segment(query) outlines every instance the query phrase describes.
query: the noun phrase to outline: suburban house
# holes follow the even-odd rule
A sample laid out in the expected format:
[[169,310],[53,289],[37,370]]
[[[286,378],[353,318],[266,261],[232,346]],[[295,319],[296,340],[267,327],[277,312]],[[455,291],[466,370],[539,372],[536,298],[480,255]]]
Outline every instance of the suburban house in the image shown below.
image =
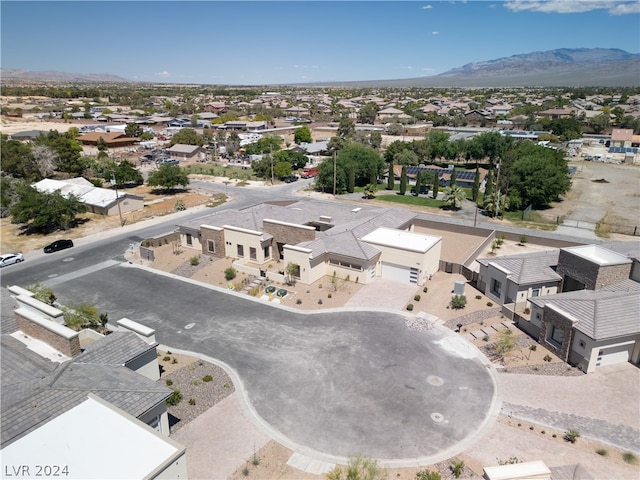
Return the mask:
[[244,210],[227,210],[178,225],[182,246],[200,251],[204,254],[235,259],[235,267],[262,277],[273,276],[266,266],[275,262],[282,264],[281,271],[290,263],[296,266],[295,280],[304,284],[310,284],[328,274],[366,284],[379,276],[422,286],[438,270],[441,250],[441,237],[420,234],[412,232],[416,214],[401,208],[378,209],[371,207],[356,207],[340,205],[328,205],[320,202],[304,201],[276,205],[266,203]]
[[480,266],[477,288],[487,296],[501,305],[510,305],[514,311],[521,311],[528,307],[530,298],[554,294],[558,292],[559,287],[562,277],[556,273],[555,267],[558,263],[559,250],[555,249],[551,251],[517,255],[512,255],[493,258],[480,258],[476,260]]
[[377,116],[380,121],[383,121],[397,119],[410,119],[411,117],[403,112],[404,111],[391,107],[389,107],[382,110],[378,111]]
[[175,158],[186,161],[194,159],[200,159],[204,158],[205,154],[205,150],[201,146],[195,145],[175,144],[165,151],[170,157]]
[[610,146],[615,147],[624,147],[628,148],[633,147],[638,147],[640,144],[640,135],[634,135],[633,130],[634,129],[613,128],[611,134]]
[[64,180],[44,179],[32,185],[37,190],[41,192],[52,193],[58,190],[62,196],[74,195],[81,202],[86,205],[88,211],[94,213],[101,215],[115,215],[138,210],[144,208],[144,201],[142,196],[136,195],[130,193],[97,187],[87,180],[81,177]]
[[630,361],[635,364],[640,363],[640,283],[634,278],[638,273],[637,253],[626,252],[621,253],[596,245],[580,245],[547,252],[479,259],[480,267],[478,288],[512,313],[519,327],[561,358],[588,373],[594,371],[597,367]]
[[98,132],[94,131],[85,134],[78,137],[78,141],[80,141],[82,145],[98,147],[97,146],[101,138],[105,143],[108,149],[120,149],[134,146],[139,142],[139,138],[127,137],[123,132]]

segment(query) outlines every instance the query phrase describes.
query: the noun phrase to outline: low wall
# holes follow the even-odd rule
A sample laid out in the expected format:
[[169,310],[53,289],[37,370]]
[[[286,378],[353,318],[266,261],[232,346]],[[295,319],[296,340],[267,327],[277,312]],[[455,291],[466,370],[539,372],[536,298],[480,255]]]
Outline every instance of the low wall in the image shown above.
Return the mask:
[[14,311],[18,327],[23,333],[36,339],[41,340],[68,357],[75,357],[81,353],[79,333],[40,316],[32,311],[23,308],[19,308]]

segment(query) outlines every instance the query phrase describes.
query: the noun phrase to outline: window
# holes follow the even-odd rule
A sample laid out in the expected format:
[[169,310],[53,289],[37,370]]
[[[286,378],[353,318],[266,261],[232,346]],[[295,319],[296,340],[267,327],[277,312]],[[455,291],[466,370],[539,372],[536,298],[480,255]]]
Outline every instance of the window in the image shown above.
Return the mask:
[[193,243],[192,239],[192,235],[190,234],[186,234],[186,243],[191,246]]
[[263,253],[265,259],[269,259],[270,257],[270,247],[265,247]]
[[240,257],[244,257],[244,246],[242,245],[237,245],[237,256]]
[[499,296],[501,295],[501,291],[502,283],[499,281],[495,279],[492,279],[492,286],[491,291],[494,295]]
[[540,294],[540,289],[533,289],[532,291],[532,295],[530,296],[534,297],[538,297]]
[[207,240],[207,251],[210,253],[215,253],[215,242],[212,240]]
[[565,335],[565,333],[563,329],[556,326],[553,326],[551,331],[551,335],[550,339],[551,343],[555,344],[556,346],[561,347],[563,343]]
[[256,248],[252,247],[250,247],[250,259],[255,261],[257,258],[257,253]]

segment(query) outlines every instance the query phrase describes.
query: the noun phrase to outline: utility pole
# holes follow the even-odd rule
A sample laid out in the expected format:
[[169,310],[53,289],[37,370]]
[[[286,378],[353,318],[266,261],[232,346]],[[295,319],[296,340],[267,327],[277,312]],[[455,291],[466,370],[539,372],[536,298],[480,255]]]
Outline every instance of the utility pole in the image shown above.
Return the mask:
[[273,149],[272,144],[270,147],[270,158],[271,176],[271,184],[273,187],[274,183],[274,165],[272,149]]
[[499,207],[500,197],[500,186],[499,182],[500,176],[500,163],[498,163],[497,166],[498,174],[497,172],[496,188],[497,196],[496,201],[496,205],[495,218],[498,218]]
[[121,226],[125,226],[124,225],[119,198],[117,187],[117,183],[116,182],[114,173],[112,173],[111,181],[115,191],[116,197],[116,202],[118,209],[119,217]]

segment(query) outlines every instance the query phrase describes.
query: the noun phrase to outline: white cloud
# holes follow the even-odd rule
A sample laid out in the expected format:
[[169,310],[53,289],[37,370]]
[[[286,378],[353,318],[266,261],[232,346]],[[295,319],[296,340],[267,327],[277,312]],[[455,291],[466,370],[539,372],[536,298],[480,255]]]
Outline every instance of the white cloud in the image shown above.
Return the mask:
[[426,5],[420,8],[427,10],[434,8],[432,6],[432,5]]
[[439,35],[439,31],[435,31],[431,32],[432,34],[433,35]]
[[171,75],[168,71],[161,71],[163,72],[158,72],[153,75],[157,76],[162,77],[167,77]]
[[640,3],[636,1],[631,2],[627,1],[593,0],[509,0],[503,5],[507,8],[515,12],[526,11],[531,11],[545,13],[581,13],[596,10],[607,10],[610,15],[622,15],[627,14],[640,13]]

